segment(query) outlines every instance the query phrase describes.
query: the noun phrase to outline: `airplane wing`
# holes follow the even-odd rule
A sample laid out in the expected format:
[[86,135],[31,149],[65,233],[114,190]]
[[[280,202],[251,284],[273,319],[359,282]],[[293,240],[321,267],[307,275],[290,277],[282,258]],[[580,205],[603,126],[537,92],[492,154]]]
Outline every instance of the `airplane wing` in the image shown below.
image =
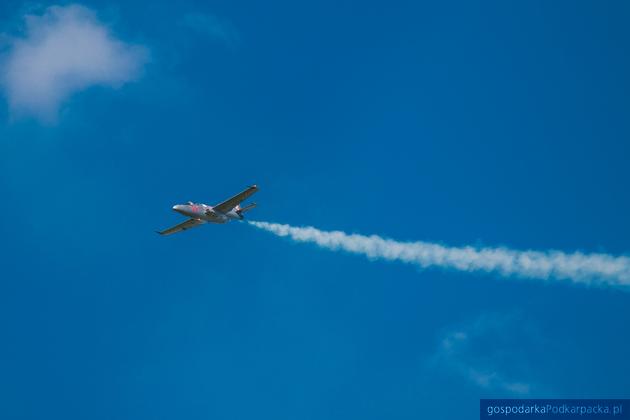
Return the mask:
[[218,212],[224,213],[228,212],[234,208],[235,206],[239,204],[257,191],[258,191],[258,187],[256,185],[252,185],[245,190],[240,193],[236,195],[213,207],[214,209],[220,211]]
[[187,230],[191,228],[206,223],[202,220],[196,219],[191,218],[179,224],[165,230],[157,232],[161,235],[168,235],[182,231]]

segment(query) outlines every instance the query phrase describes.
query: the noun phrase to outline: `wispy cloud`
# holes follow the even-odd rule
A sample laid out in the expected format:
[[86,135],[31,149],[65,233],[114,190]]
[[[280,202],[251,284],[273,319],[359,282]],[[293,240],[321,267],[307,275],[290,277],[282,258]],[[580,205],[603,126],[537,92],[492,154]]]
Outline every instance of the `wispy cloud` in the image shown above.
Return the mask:
[[[504,338],[508,334],[514,334],[516,324],[514,316],[490,314],[479,317],[474,323],[448,331],[441,337],[437,350],[428,365],[452,372],[464,378],[469,382],[483,389],[494,392],[503,392],[513,395],[524,396],[532,393],[534,386],[531,381],[521,378],[515,378],[515,373],[505,373],[506,365],[515,370],[530,371],[522,367],[527,365],[527,361],[519,358],[517,350],[511,348]],[[523,339],[532,337],[517,337]]]
[[2,61],[2,85],[13,114],[31,116],[46,121],[54,120],[62,103],[72,94],[92,86],[104,86],[117,88],[139,76],[148,56],[147,49],[141,46],[128,44],[115,38],[107,27],[98,20],[94,12],[80,5],[51,6],[39,15],[28,15],[24,17],[24,29],[21,36],[10,36],[8,50]]
[[211,40],[220,42],[231,48],[236,47],[240,39],[239,33],[231,22],[225,19],[211,14],[197,13],[189,13],[184,16],[181,21],[182,25],[189,28],[196,33]]
[[297,242],[309,242],[330,250],[341,250],[375,259],[405,262],[424,268],[432,266],[469,272],[479,271],[499,274],[505,276],[513,276],[540,279],[557,279],[593,285],[604,284],[627,288],[630,284],[630,258],[605,254],[566,253],[558,251],[519,251],[501,247],[495,248],[486,247],[480,248],[470,246],[460,247],[450,247],[438,244],[425,242],[402,242],[382,238],[376,235],[368,236],[346,233],[339,231],[324,231],[311,227],[295,227],[283,224],[249,221],[251,225],[283,237],[288,237]]

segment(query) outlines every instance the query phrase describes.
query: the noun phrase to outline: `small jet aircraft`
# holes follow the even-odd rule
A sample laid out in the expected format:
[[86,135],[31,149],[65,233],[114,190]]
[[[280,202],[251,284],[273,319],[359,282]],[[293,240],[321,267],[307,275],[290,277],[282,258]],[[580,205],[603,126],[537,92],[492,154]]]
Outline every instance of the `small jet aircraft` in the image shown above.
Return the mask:
[[192,228],[207,223],[216,223],[221,224],[226,223],[231,220],[243,220],[243,214],[256,206],[256,203],[252,203],[244,207],[240,207],[240,203],[259,190],[256,185],[252,185],[245,190],[215,206],[209,206],[205,204],[198,204],[190,202],[173,206],[173,210],[185,216],[189,217],[189,219],[173,227],[157,232],[161,235],[168,235]]

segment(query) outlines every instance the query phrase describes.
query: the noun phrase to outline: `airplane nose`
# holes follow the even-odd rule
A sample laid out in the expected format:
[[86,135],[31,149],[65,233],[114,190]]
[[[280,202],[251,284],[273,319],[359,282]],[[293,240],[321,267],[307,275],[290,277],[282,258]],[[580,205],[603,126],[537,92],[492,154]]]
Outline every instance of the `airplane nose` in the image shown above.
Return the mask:
[[178,211],[181,209],[181,205],[175,205],[171,208],[173,209],[171,210]]

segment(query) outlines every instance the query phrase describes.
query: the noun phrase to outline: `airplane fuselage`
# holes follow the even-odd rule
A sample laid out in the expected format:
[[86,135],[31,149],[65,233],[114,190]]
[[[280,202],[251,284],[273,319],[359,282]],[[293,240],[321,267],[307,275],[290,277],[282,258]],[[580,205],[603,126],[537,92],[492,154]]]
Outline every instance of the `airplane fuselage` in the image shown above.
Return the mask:
[[214,207],[203,204],[187,203],[189,204],[180,204],[173,206],[173,210],[185,216],[211,223],[216,223],[221,224],[229,222],[231,220],[242,220],[243,216],[239,214],[234,210],[224,213],[214,209]]

